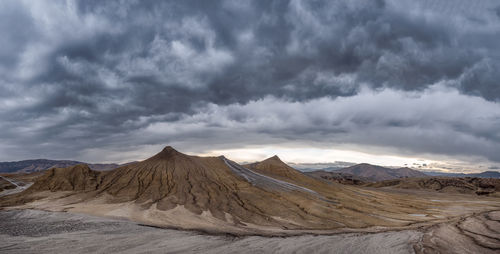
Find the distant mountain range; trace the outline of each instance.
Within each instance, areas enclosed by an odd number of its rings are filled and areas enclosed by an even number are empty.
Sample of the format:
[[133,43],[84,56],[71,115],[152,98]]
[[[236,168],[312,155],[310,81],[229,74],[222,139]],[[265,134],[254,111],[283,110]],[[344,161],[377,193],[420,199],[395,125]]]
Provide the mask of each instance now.
[[422,171],[426,174],[432,176],[438,176],[457,177],[470,177],[489,178],[500,178],[500,172],[492,171],[486,171],[479,173],[473,173],[469,174],[461,173],[446,173],[440,172],[426,171]]
[[29,173],[33,172],[42,171],[51,168],[63,168],[80,164],[87,164],[91,169],[95,170],[104,171],[113,169],[126,164],[114,164],[116,163],[108,164],[96,164],[81,162],[79,161],[63,160],[33,159],[35,160],[28,160],[9,162],[0,162],[0,173]]
[[472,177],[468,178],[460,177],[450,177],[440,176],[436,177],[428,176],[430,177],[418,178],[402,178],[371,183],[365,186],[380,188],[381,187],[386,188],[424,190],[431,190],[439,192],[484,195],[499,197],[498,191],[500,191],[500,179],[492,178],[486,178]]
[[366,181],[373,182],[397,179],[402,178],[417,178],[433,176],[454,177],[466,177],[489,178],[500,178],[500,172],[491,171],[487,171],[479,173],[468,174],[460,173],[447,173],[415,170],[407,167],[399,168],[391,168],[368,164],[367,163],[363,163],[339,169],[324,168],[319,170],[310,171],[306,171],[306,174],[317,178],[328,179],[328,180],[342,183],[355,184],[361,184]]
[[365,163],[361,163],[363,164],[359,164],[345,168],[333,171],[333,172],[340,173],[348,174],[364,178],[374,182],[379,181],[410,177],[424,177],[428,176],[425,173],[405,167],[396,169],[373,165]]
[[[298,168],[301,172],[313,172],[309,175],[318,178],[329,179],[332,181],[355,184],[360,184],[367,181],[372,181],[372,182],[402,178],[434,176],[461,177],[498,178],[500,178],[500,172],[492,171],[487,171],[480,173],[467,174],[461,173],[447,173],[427,171],[419,171],[405,167],[396,169],[373,165],[365,163],[347,166],[353,163],[341,162],[322,164],[305,164]],[[88,163],[79,161],[65,160],[33,159],[35,160],[27,160],[8,162],[0,162],[0,173],[28,173],[42,171],[51,168],[63,168],[73,166],[80,164],[87,164],[92,170],[103,171],[111,170],[134,162],[122,164],[110,163]],[[296,168],[300,164],[290,164],[292,167]],[[349,167],[340,168],[341,164]],[[321,166],[327,166],[322,168]]]
[[331,171],[341,169],[355,165],[356,165],[356,163],[340,161],[334,161],[336,162],[324,163],[286,163],[290,166],[300,171],[305,172],[309,172],[318,170]]

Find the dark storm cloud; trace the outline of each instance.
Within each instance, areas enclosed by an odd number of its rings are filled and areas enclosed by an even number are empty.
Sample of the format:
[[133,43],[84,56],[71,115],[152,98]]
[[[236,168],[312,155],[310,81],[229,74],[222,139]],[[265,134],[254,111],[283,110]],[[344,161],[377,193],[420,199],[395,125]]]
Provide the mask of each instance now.
[[[494,103],[499,101],[500,30],[498,9],[494,1],[483,1],[477,4],[461,1],[450,11],[450,1],[381,1],[372,1],[75,1],[36,2],[2,1],[0,11],[0,30],[4,36],[0,37],[0,68],[1,128],[5,130],[0,136],[5,153],[14,156],[78,156],[79,151],[93,147],[121,145],[162,143],[177,139],[168,135],[161,139],[123,141],[155,123],[167,123],[166,129],[212,105],[222,107],[262,100],[271,97],[287,102],[307,103],[312,100],[324,98],[333,99],[359,95],[362,86],[377,90],[389,89],[421,92],[438,84]],[[353,126],[338,126],[319,116],[311,120],[318,129],[300,128],[300,121],[292,128],[284,130],[270,125],[252,131],[291,140],[299,134],[313,140],[329,133],[352,133]],[[495,128],[468,130],[454,125],[442,125],[443,129],[459,129],[498,144]],[[417,120],[408,121],[396,118],[382,124],[386,127],[410,129],[420,125]],[[375,119],[353,118],[355,126],[374,127]],[[228,118],[236,122],[246,122],[248,115],[235,113]],[[200,131],[227,125],[213,122],[209,125],[200,124]],[[409,146],[402,144],[387,144],[380,140],[370,141],[370,145]],[[438,152],[448,154],[463,153],[453,149],[435,148]],[[436,146],[423,146],[419,150],[433,150]],[[500,160],[495,156],[483,153],[489,159]],[[363,144],[363,140],[350,140],[357,143]],[[255,136],[256,143],[264,141]]]

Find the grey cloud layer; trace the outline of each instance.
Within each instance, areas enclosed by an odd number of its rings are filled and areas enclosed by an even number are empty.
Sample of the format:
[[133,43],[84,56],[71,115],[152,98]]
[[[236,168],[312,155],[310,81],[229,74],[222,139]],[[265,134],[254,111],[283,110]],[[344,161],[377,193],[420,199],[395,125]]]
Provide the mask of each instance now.
[[[480,105],[496,105],[500,99],[500,43],[500,18],[495,1],[428,1],[219,1],[127,1],[1,1],[0,6],[0,70],[0,122],[3,158],[40,156],[61,157],[81,156],[81,152],[94,147],[129,147],[139,145],[163,143],[180,139],[179,133],[170,129],[192,116],[198,116],[208,107],[229,108],[258,101],[269,103],[261,107],[264,112],[271,107],[277,107],[269,98],[316,111],[308,106],[312,99],[339,102],[334,98],[359,97],[362,87],[403,94],[407,91],[421,93],[437,85],[450,88],[443,98],[456,98],[455,91],[481,99]],[[418,143],[436,138],[419,136],[429,130],[443,134],[459,130],[475,141],[473,154],[499,161],[499,157],[487,149],[498,148],[498,118],[480,120],[483,129],[472,128],[466,121],[442,123],[436,129],[420,123],[427,118],[413,107],[404,112],[402,107],[392,121],[380,122],[374,119],[354,119],[350,125],[342,125],[321,114],[313,120],[318,129],[303,128],[303,121],[283,122],[258,114],[252,117],[264,127],[245,133],[256,143],[293,140],[295,135],[302,135],[301,140],[322,140],[324,135],[332,133],[355,133],[356,129],[368,130],[375,127],[406,128],[405,136],[421,139],[413,145],[389,142],[371,135],[354,137],[344,140],[336,138],[331,141],[399,148],[410,151],[461,154],[468,152],[450,138],[428,145]],[[184,144],[208,141],[204,134],[223,124],[201,118],[192,128],[198,128],[198,136],[184,137]],[[163,126],[157,138],[132,138],[152,127]],[[227,133],[221,132],[218,146],[235,146]],[[244,113],[232,112],[231,121],[248,122]],[[433,117],[450,115],[455,109],[448,108]],[[384,112],[383,105],[373,104],[377,112]],[[284,124],[289,125],[287,130],[279,128]],[[337,107],[335,103],[324,107]]]
[[387,152],[406,155],[419,154],[438,154],[468,156],[484,156],[493,161],[499,162],[500,136],[497,131],[500,126],[500,105],[480,98],[462,95],[441,85],[436,85],[418,93],[409,92],[403,93],[388,89],[378,92],[368,89],[363,90],[356,96],[333,99],[329,98],[314,99],[307,102],[292,102],[270,97],[243,105],[218,106],[213,104],[201,110],[196,114],[185,117],[174,123],[156,123],[138,133],[138,139],[170,138],[172,142],[185,142],[191,138],[197,141],[202,137],[211,141],[197,146],[198,152],[210,149],[212,145],[229,140],[233,144],[257,145],[268,137],[277,143],[292,144],[296,142],[313,142],[318,146],[327,147],[331,144],[363,144],[365,148],[357,148],[367,152],[379,152],[370,149],[378,149]]

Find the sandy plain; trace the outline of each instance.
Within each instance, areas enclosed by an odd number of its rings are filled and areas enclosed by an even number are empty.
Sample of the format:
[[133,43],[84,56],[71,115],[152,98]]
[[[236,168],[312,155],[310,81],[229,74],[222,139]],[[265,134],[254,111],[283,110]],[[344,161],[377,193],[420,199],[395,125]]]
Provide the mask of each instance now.
[[385,232],[372,234],[358,233],[341,234],[325,236],[307,235],[287,237],[244,236],[240,237],[232,235],[210,235],[195,231],[188,231],[156,228],[139,224],[129,221],[98,217],[88,215],[62,212],[50,212],[38,210],[13,210],[0,212],[0,253],[7,253],[149,253],[376,253],[413,253],[413,244],[417,243],[422,237],[423,233],[416,230],[408,230],[393,232]]

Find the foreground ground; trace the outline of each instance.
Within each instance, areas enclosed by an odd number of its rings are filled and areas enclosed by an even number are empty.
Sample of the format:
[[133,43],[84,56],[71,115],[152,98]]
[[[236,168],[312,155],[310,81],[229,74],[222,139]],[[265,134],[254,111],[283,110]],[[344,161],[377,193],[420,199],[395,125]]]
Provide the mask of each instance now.
[[498,253],[500,249],[500,212],[492,212],[477,214],[448,222],[418,229],[372,233],[357,233],[326,235],[308,235],[285,237],[272,237],[252,236],[238,237],[230,235],[209,235],[194,231],[164,229],[141,225],[130,221],[90,216],[88,215],[59,212],[49,212],[37,210],[12,210],[0,212],[0,249],[0,253],[67,253],[70,248],[72,253],[237,253],[416,253]]
[[257,236],[237,237],[226,235],[217,236],[203,234],[198,232],[163,229],[139,225],[130,221],[116,220],[77,214],[54,212],[47,212],[35,210],[0,211],[0,236],[3,240],[0,244],[0,253],[66,253],[70,247],[72,253],[176,253],[180,252],[187,253],[197,252],[202,253],[289,253],[293,252],[306,253],[409,253],[413,251],[412,243],[416,243],[422,236],[421,232],[412,230],[371,234],[342,234],[330,236],[314,236],[310,235],[291,237],[261,237]]

